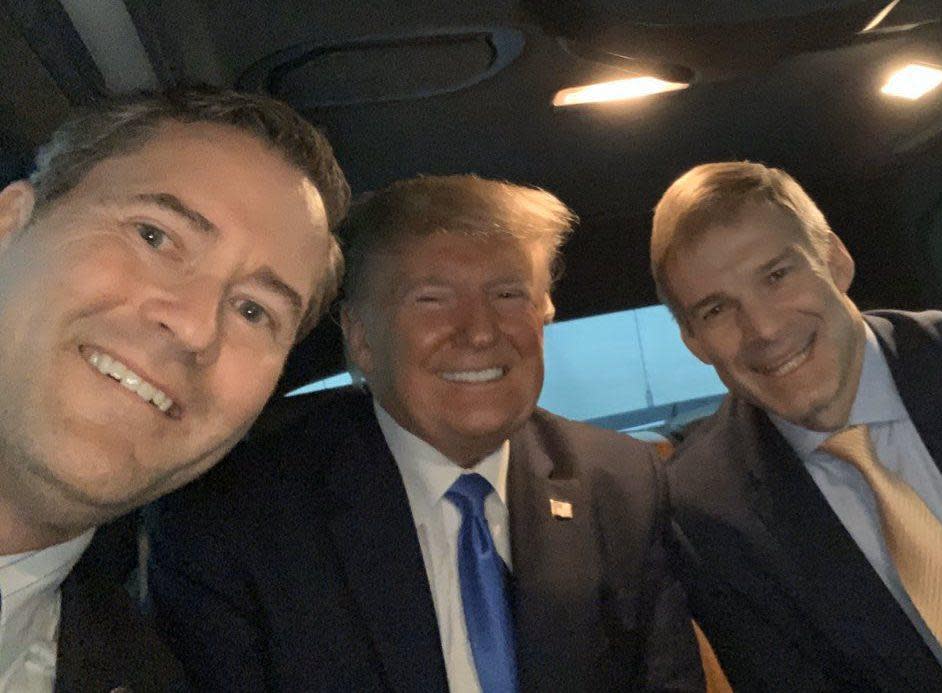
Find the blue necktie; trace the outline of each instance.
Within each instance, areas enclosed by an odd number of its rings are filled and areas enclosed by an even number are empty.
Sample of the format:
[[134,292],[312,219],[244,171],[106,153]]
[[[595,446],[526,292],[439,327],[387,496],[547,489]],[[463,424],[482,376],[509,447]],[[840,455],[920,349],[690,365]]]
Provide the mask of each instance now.
[[462,516],[457,545],[459,580],[467,630],[475,667],[483,693],[508,693],[516,690],[516,669],[513,628],[506,587],[508,570],[497,551],[485,517],[484,500],[493,489],[487,480],[478,474],[462,474],[444,495],[458,508]]

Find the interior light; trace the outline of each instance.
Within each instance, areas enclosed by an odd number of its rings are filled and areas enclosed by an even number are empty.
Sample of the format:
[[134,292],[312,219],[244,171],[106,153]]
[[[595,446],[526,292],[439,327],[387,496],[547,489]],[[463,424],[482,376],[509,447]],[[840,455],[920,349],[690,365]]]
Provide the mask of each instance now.
[[913,100],[918,99],[942,84],[942,69],[924,64],[913,63],[906,66],[892,74],[882,88],[881,92],[888,95]]
[[899,2],[899,0],[892,0],[889,4],[884,7],[867,25],[860,33],[867,33],[875,30],[886,18]]
[[659,93],[681,90],[690,85],[686,83],[665,81],[651,76],[641,76],[632,78],[563,89],[557,92],[553,100],[553,105],[559,107],[580,104],[610,102],[638,98]]

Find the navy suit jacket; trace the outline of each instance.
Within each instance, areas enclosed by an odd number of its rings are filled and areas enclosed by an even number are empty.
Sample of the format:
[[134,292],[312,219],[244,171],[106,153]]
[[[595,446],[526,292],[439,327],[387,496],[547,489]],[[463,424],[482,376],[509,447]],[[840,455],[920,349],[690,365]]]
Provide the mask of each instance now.
[[[822,691],[827,690],[942,691],[942,669],[903,611],[841,523],[792,449],[761,409],[729,396],[714,417],[699,426],[669,464],[668,473],[676,541],[671,552],[688,592],[692,610],[713,645],[736,691]],[[881,310],[864,316],[878,339],[906,409],[936,464],[942,463],[942,313],[934,311],[916,314]]]
[[91,544],[63,583],[55,683],[55,693],[108,693],[115,689],[143,693],[162,693],[185,690],[183,669],[160,640],[151,624],[143,617],[123,584],[137,557],[136,518],[129,516],[98,530]]
[[[279,403],[287,428],[244,445],[206,477],[159,504],[153,546],[150,587],[167,640],[202,690],[446,691],[446,673],[430,589],[404,485],[378,425],[369,394],[352,388]],[[508,493],[514,573],[513,600],[520,685],[524,691],[701,690],[702,675],[682,592],[666,571],[662,535],[666,521],[663,488],[647,446],[624,436],[576,424],[539,410],[511,439]],[[571,502],[574,514],[572,521],[551,517],[549,498]]]

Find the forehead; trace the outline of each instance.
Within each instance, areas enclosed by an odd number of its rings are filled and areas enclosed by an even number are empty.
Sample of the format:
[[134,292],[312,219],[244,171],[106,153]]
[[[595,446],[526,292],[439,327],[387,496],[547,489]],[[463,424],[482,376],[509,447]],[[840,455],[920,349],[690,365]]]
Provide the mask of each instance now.
[[720,261],[733,246],[747,245],[751,253],[761,255],[767,250],[776,249],[788,244],[795,243],[810,246],[808,236],[794,215],[771,202],[746,201],[735,213],[724,219],[710,223],[701,228],[694,229],[678,242],[672,252],[668,266],[673,265],[675,269],[698,259],[714,258]]
[[770,202],[752,202],[743,206],[740,212],[726,221],[718,222],[696,232],[674,248],[665,264],[666,276],[670,290],[682,307],[687,307],[711,292],[734,281],[739,277],[751,275],[755,270],[792,247],[802,247],[811,250],[807,236],[794,216]]
[[132,206],[142,196],[169,195],[206,219],[219,230],[216,241],[219,247],[241,252],[249,263],[269,264],[297,288],[312,293],[315,270],[310,264],[324,255],[327,244],[327,218],[319,193],[307,176],[259,138],[231,126],[206,123],[184,124],[167,121],[138,149],[100,161],[64,198],[62,202],[86,205]]
[[545,251],[540,244],[521,240],[507,235],[472,236],[459,233],[439,232],[427,235],[409,234],[395,240],[376,253],[373,260],[373,271],[381,270],[378,266],[381,262],[387,272],[398,277],[400,281],[431,279],[442,281],[459,281],[465,279],[481,279],[500,276],[508,278],[534,280],[545,261]]

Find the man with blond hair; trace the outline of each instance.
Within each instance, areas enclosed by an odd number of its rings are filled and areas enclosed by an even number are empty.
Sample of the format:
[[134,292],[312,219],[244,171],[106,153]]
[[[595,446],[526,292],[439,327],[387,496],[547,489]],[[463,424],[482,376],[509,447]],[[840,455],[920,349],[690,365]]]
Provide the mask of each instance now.
[[735,690],[942,690],[942,484],[942,424],[937,412],[942,401],[942,313],[883,310],[862,314],[847,295],[855,271],[851,255],[807,193],[786,172],[747,161],[698,165],[671,185],[656,207],[651,244],[652,268],[660,295],[676,316],[684,342],[699,359],[713,366],[730,391],[716,415],[697,427],[670,463],[668,475],[676,536],[676,564],[689,593],[692,609],[712,643]]
[[342,320],[349,364],[367,386],[294,399],[280,408],[285,428],[245,446],[200,484],[163,504],[153,575],[154,596],[173,648],[196,677],[201,690],[516,691],[700,690],[702,675],[682,593],[666,571],[662,541],[665,500],[651,449],[625,436],[565,420],[535,407],[543,379],[542,328],[555,312],[550,295],[555,259],[574,218],[564,204],[545,191],[467,175],[419,178],[393,184],[355,207],[341,234],[347,262]]
[[327,142],[320,133],[288,107],[268,98],[206,88],[136,96],[103,103],[68,120],[39,152],[31,178],[12,183],[0,192],[0,692],[168,690],[180,680],[180,668],[134,608],[122,584],[129,563],[109,540],[123,534],[104,524],[186,483],[212,466],[241,439],[273,391],[291,346],[311,328],[335,294],[342,265],[338,244],[330,231],[345,214],[350,191]]

